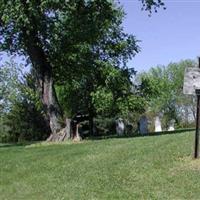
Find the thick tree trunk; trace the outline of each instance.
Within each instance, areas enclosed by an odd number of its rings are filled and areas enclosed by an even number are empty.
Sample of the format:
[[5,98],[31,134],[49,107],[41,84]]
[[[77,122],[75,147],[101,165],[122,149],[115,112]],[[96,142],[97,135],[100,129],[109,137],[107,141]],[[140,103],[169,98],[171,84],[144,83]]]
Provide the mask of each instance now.
[[36,76],[37,80],[38,88],[40,95],[49,124],[52,133],[48,140],[49,141],[57,141],[64,140],[67,134],[65,128],[65,132],[62,128],[61,121],[63,117],[61,109],[59,105],[54,86],[52,70],[52,65],[49,60],[48,53],[46,53],[45,48],[41,41],[38,28],[37,21],[34,15],[29,9],[29,6],[26,0],[21,0],[21,2],[24,6],[24,12],[29,20],[31,25],[29,28],[25,26],[22,30],[22,37],[25,47],[25,49],[36,72]]
[[66,119],[66,124],[65,128],[63,128],[58,132],[54,133],[56,134],[51,134],[47,140],[48,141],[60,141],[58,142],[62,141],[66,141],[64,140],[71,139],[72,137],[72,132],[71,121],[70,119]]
[[55,89],[53,83],[52,77],[48,75],[46,75],[45,74],[44,79],[42,82],[42,98],[43,104],[45,108],[47,114],[49,118],[50,126],[52,133],[55,134],[61,129],[61,123],[58,121],[62,119],[62,113],[56,96]]
[[61,121],[63,117],[61,109],[59,105],[54,86],[53,78],[52,73],[52,67],[48,60],[46,55],[42,48],[41,48],[39,39],[32,34],[31,38],[30,35],[25,35],[26,41],[25,39],[28,54],[32,64],[36,72],[37,83],[39,92],[44,108],[44,110],[47,116],[52,134],[48,139],[48,141],[60,141],[59,133],[58,135],[57,133],[62,129],[61,122]]

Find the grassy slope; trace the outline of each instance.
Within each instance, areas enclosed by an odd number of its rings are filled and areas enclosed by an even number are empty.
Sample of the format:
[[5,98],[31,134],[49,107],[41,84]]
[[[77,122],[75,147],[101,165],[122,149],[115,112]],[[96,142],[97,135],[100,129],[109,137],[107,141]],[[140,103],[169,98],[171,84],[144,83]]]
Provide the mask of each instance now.
[[124,139],[111,139],[91,142],[89,141],[79,144],[51,145],[52,146],[32,147],[28,148],[22,147],[6,147],[0,146],[0,199],[19,200],[26,200],[33,199],[37,200],[54,199],[79,200],[88,199],[152,199],[200,199],[200,161],[195,161],[191,159],[191,155],[193,143],[193,132],[191,133],[185,133],[169,135],[147,137]]

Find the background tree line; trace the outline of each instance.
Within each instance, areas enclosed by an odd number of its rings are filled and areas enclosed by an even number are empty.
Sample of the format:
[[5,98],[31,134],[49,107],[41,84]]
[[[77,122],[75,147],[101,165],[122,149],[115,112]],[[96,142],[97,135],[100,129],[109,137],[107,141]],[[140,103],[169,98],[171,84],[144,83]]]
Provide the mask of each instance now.
[[177,128],[190,127],[194,127],[195,116],[196,104],[196,96],[188,96],[183,94],[183,88],[184,74],[186,67],[197,67],[197,63],[192,60],[185,60],[178,63],[171,63],[166,66],[158,66],[151,68],[148,72],[140,73],[137,78],[137,82],[141,84],[141,88],[144,93],[148,93],[152,95],[147,98],[148,104],[147,102],[146,112],[149,117],[152,118],[158,115],[160,115],[162,119],[162,123],[165,130],[169,124],[171,120],[175,120],[176,126]]
[[[147,115],[149,120],[153,122],[153,118],[159,114],[162,116],[162,123],[165,130],[172,119],[176,121],[176,128],[192,127],[194,125],[196,100],[195,96],[185,96],[182,92],[184,71],[186,67],[196,67],[197,64],[191,60],[187,60],[177,63],[171,63],[166,66],[159,66],[152,68],[147,72],[140,73],[136,74],[127,69],[116,68],[111,66],[102,67],[102,71],[98,71],[84,76],[79,79],[75,79],[71,82],[56,85],[56,89],[57,95],[65,116],[73,117],[77,111],[84,113],[90,113],[96,128],[95,135],[115,134],[114,121],[119,117],[123,118],[127,124],[131,124],[133,128],[131,134],[137,131],[137,123],[143,114]],[[39,140],[43,140],[47,138],[51,132],[43,108],[36,86],[34,78],[34,69],[28,73],[24,73],[23,65],[19,66],[12,60],[3,64],[0,69],[1,87],[0,93],[1,99],[1,130],[0,137],[2,141]],[[88,136],[90,128],[89,126],[91,122],[87,123],[83,123],[82,129],[85,129]],[[91,85],[86,82],[91,80],[96,73],[99,75],[93,79],[93,84]],[[150,128],[153,132],[153,123]]]

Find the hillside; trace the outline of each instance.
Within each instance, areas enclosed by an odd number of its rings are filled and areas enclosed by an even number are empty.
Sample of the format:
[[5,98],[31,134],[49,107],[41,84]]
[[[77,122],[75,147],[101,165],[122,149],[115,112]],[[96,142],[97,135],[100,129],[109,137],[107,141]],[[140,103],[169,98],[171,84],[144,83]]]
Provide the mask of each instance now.
[[57,200],[66,199],[72,200],[97,199],[191,199],[200,199],[200,161],[195,161],[192,159],[193,143],[193,132],[175,134],[146,137],[113,139],[90,141],[86,141],[76,144],[70,143],[55,145],[7,146],[2,144],[0,147],[0,199],[17,200],[26,200],[33,199],[38,200],[53,199]]

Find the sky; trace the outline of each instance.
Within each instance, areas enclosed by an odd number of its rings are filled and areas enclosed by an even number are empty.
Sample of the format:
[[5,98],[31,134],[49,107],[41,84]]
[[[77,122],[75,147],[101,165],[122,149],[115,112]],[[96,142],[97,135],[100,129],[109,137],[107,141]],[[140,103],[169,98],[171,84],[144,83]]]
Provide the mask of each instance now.
[[140,42],[138,43],[141,48],[141,52],[134,57],[133,60],[128,63],[129,67],[134,67],[138,72],[146,71],[152,67],[159,65],[166,65],[172,62],[177,62],[181,60],[188,59],[197,59],[198,56],[200,56],[200,0],[164,0],[167,10],[158,9],[158,13],[153,13],[151,17],[148,16],[148,12],[144,11],[141,11],[142,4],[137,0],[120,0],[121,4],[127,14],[123,24],[125,32],[135,35]]

